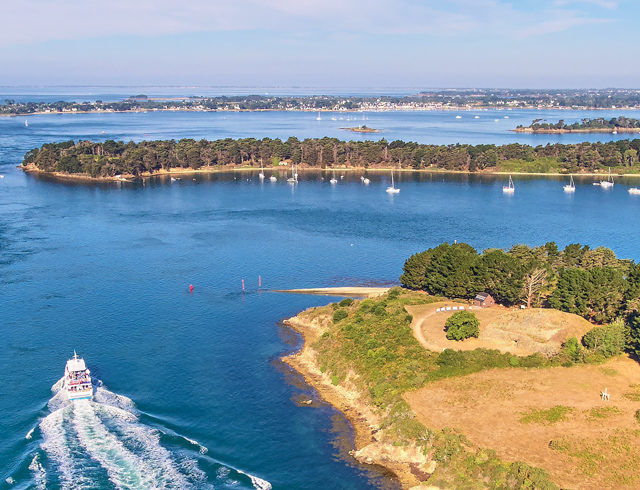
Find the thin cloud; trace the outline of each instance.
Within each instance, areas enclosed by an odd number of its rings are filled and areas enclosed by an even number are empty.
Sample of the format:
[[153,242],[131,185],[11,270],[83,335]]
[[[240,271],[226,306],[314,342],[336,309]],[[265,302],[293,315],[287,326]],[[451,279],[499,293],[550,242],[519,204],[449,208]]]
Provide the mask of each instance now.
[[[446,2],[431,0],[276,0],[180,0],[112,0],[105,2],[98,0],[58,0],[54,2],[41,0],[5,0],[3,7],[3,28],[0,32],[0,46],[41,43],[50,41],[94,39],[120,37],[147,37],[204,32],[256,31],[277,33],[284,38],[322,33],[333,35],[385,35],[398,36],[413,35],[447,38],[495,31],[510,39],[559,32],[580,25],[603,22],[582,12],[559,8],[545,9],[543,4],[537,12],[516,7],[518,3],[501,0],[453,0]],[[547,0],[547,5],[593,3],[612,8],[618,3],[612,0]]]

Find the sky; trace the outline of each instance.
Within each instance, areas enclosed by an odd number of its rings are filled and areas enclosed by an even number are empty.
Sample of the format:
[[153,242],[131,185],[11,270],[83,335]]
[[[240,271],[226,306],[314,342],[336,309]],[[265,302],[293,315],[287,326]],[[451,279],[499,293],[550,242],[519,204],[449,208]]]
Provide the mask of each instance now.
[[640,21],[640,1],[636,0],[182,0],[1,0],[0,5],[0,85],[194,85],[370,87],[468,87],[567,88],[640,87],[640,46],[636,35]]

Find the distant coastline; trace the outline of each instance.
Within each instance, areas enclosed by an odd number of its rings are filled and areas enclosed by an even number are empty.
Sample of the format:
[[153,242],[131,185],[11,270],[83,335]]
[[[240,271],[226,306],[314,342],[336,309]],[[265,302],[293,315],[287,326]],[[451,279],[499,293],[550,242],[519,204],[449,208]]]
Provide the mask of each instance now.
[[640,128],[623,128],[619,127],[613,128],[596,128],[574,129],[535,129],[528,127],[522,127],[510,130],[510,131],[520,133],[543,134],[554,134],[577,133],[640,133]]

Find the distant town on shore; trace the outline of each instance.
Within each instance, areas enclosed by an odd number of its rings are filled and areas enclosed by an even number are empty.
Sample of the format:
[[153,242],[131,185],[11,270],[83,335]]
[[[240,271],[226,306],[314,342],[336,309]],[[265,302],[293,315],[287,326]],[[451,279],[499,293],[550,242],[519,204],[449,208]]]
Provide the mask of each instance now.
[[409,111],[507,109],[563,109],[567,110],[608,109],[640,109],[640,89],[584,89],[580,90],[488,89],[433,89],[406,96],[348,96],[326,95],[290,96],[252,95],[204,97],[195,95],[186,97],[156,97],[138,94],[119,101],[108,101],[96,100],[80,102],[70,101],[42,102],[26,102],[7,99],[0,106],[0,115],[19,115],[59,113],[107,112],[164,111],[373,111]]

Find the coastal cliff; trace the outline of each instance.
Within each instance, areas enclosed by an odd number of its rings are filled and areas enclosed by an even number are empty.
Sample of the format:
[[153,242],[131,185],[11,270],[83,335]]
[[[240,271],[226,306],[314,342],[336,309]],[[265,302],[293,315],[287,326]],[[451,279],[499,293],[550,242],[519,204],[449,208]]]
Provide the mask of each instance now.
[[334,384],[330,375],[320,369],[316,350],[311,346],[324,332],[330,319],[328,316],[315,317],[307,310],[292,318],[287,319],[284,323],[302,335],[304,339],[304,346],[299,352],[285,357],[283,361],[302,374],[308,384],[315,388],[324,400],[343,412],[352,425],[355,433],[355,442],[356,448],[352,453],[355,459],[364,464],[374,464],[385,467],[396,475],[404,488],[411,488],[418,485],[435,470],[436,463],[423,454],[421,450],[414,445],[407,447],[394,446],[392,442],[385,440],[384,432],[381,428],[383,416],[371,403],[360,389],[352,383]]

